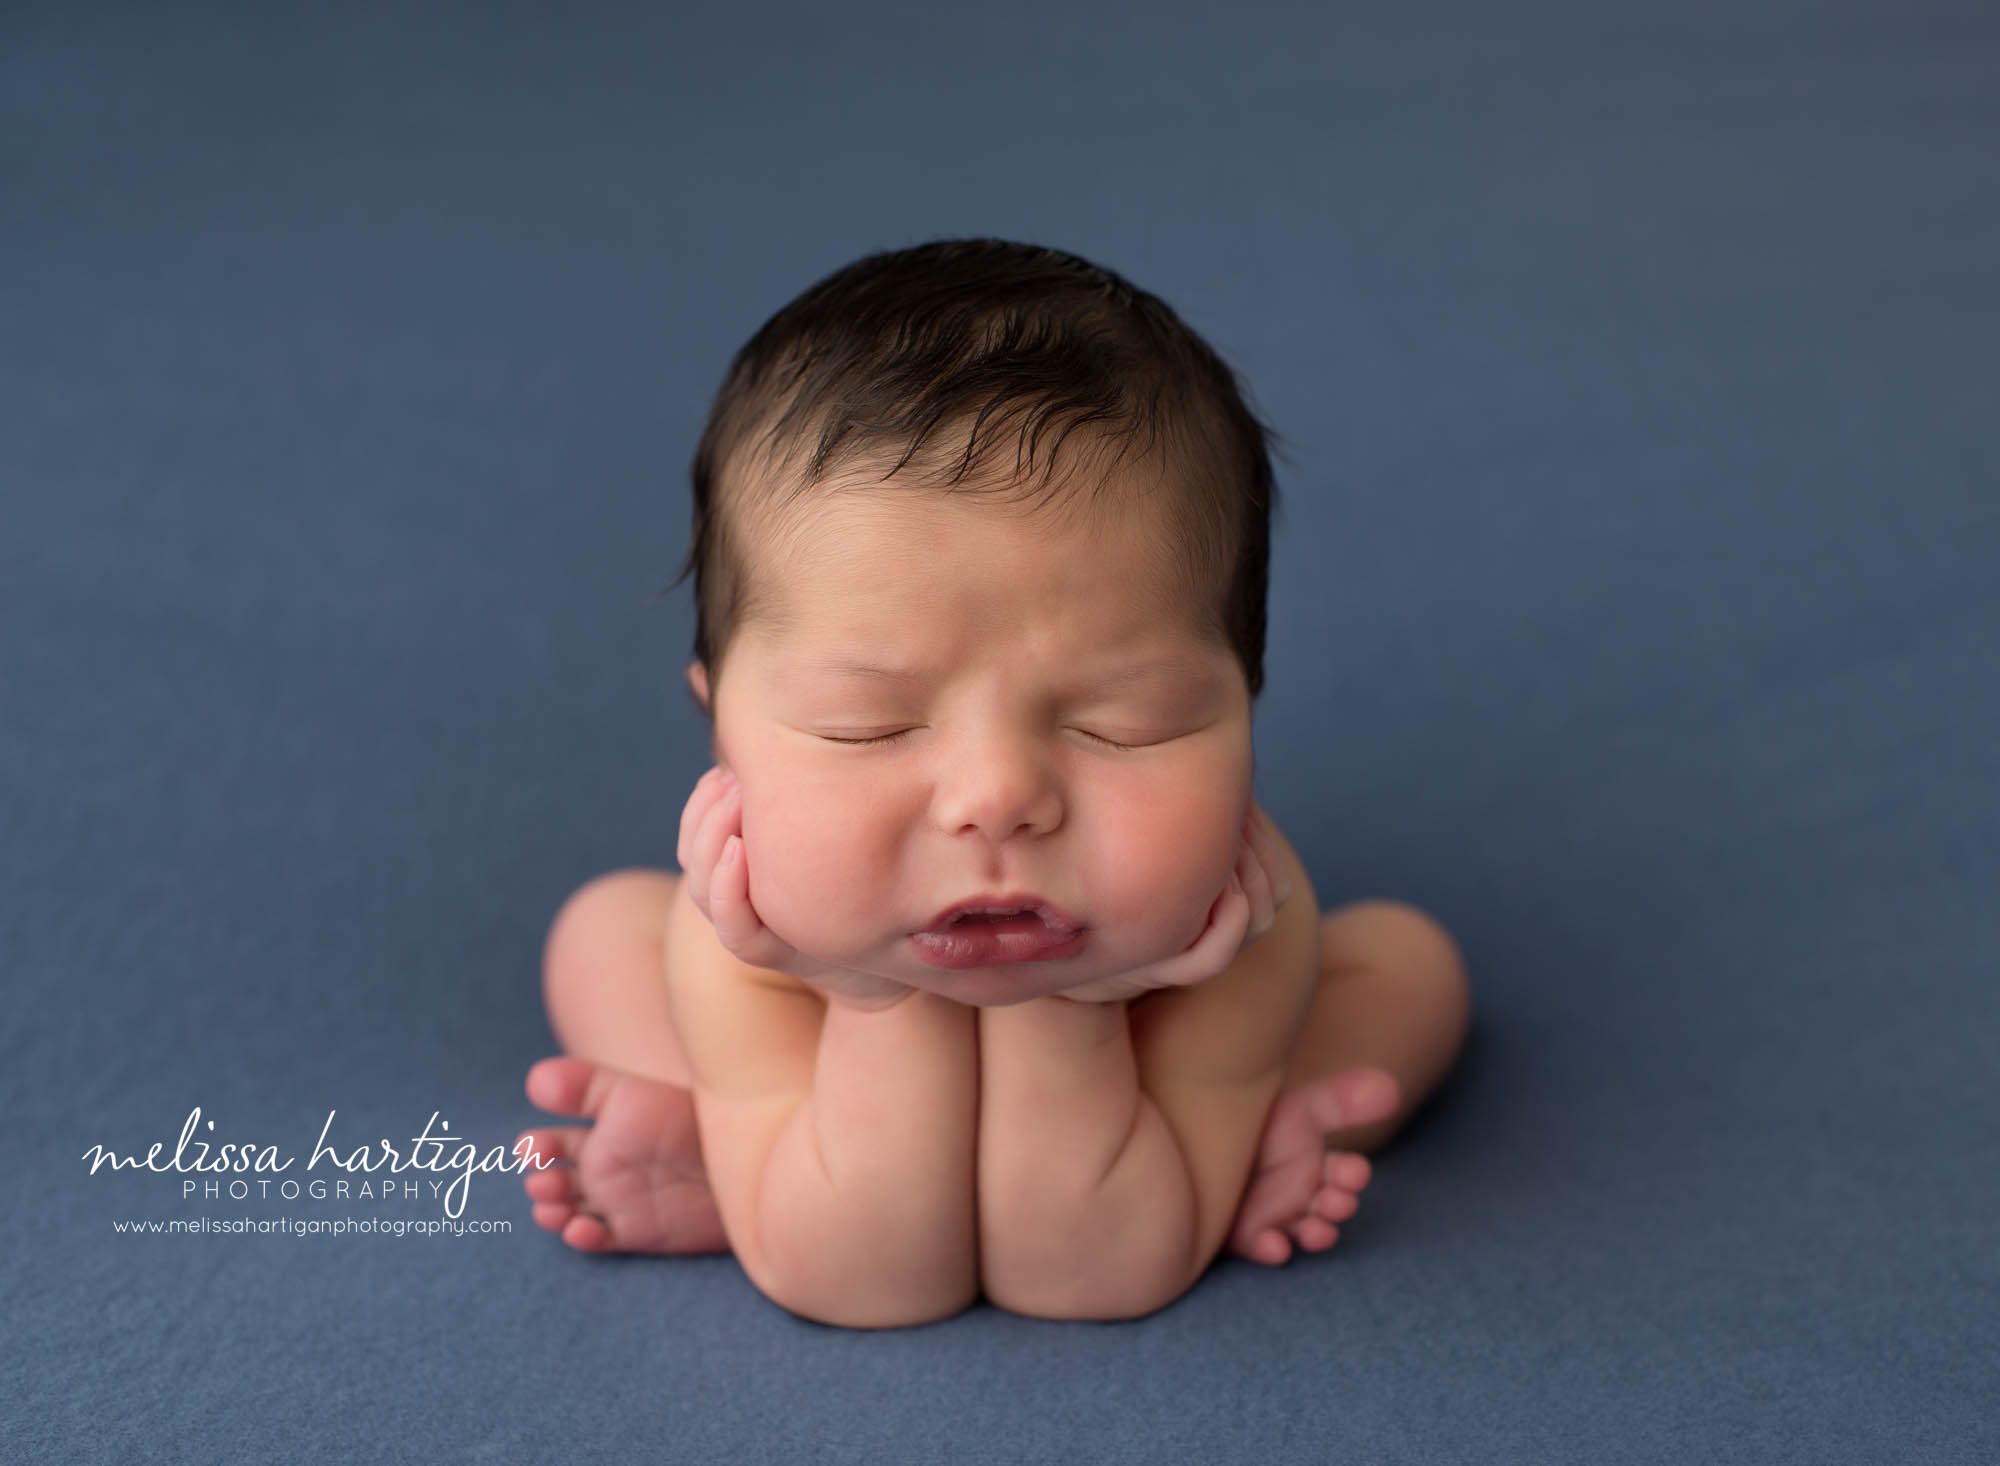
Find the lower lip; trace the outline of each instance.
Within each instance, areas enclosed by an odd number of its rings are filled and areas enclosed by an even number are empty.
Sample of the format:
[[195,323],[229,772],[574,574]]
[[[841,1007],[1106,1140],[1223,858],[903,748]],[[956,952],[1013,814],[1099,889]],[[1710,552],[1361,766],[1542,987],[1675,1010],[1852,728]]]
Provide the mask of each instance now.
[[962,970],[1020,963],[1060,960],[1078,954],[1086,944],[1087,930],[1064,930],[1052,928],[1036,916],[1026,915],[995,921],[969,923],[951,928],[913,933],[910,938],[917,956],[929,966],[947,970]]

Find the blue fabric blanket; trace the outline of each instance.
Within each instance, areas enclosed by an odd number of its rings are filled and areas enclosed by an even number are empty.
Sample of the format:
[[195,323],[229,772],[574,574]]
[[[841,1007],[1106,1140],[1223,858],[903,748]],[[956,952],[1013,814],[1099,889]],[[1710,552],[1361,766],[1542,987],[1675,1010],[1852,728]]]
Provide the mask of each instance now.
[[[2000,21],[1938,5],[1564,7],[1537,1],[1333,12],[1292,5],[1152,7],[1144,25],[1087,8],[550,7],[449,18],[336,7],[17,8],[0,27],[0,1075],[8,1122],[0,1456],[10,1460],[1443,1461],[2000,1460],[2000,1173],[1994,899],[2000,878],[2000,520],[1994,438]],[[967,232],[1038,240],[1096,257],[1166,297],[1238,367],[1285,440],[1258,788],[1330,901],[1392,895],[1437,913],[1467,951],[1480,1008],[1462,1069],[1392,1149],[1338,1247],[1276,1271],[1227,1260],[1170,1310],[1113,1326],[1028,1321],[983,1307],[921,1331],[853,1334],[800,1322],[760,1298],[732,1259],[592,1260],[532,1227],[515,1178],[433,1168],[341,1169],[422,1133],[490,1148],[535,1120],[520,1077],[551,1046],[538,996],[539,944],[562,897],[601,870],[664,864],[706,741],[679,679],[692,625],[684,594],[656,599],[685,546],[685,463],[729,352],[802,285],[865,251]],[[181,1147],[267,1147],[290,1171],[174,1171]]]

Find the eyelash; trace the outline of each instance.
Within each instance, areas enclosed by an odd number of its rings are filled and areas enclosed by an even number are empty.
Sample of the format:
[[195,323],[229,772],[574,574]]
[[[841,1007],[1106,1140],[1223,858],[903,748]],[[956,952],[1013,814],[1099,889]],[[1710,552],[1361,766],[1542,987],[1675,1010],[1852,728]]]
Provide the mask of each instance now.
[[[895,733],[860,739],[835,737],[830,735],[820,735],[829,741],[848,746],[863,747],[884,745],[901,738],[908,730],[900,730]],[[1129,745],[1118,743],[1081,729],[1077,729],[1086,737],[1106,748],[1122,751],[1133,751],[1146,745]]]

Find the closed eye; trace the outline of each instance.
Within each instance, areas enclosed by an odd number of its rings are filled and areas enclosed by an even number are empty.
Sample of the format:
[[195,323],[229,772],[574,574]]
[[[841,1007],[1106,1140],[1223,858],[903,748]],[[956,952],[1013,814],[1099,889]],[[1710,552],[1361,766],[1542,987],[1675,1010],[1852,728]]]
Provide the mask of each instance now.
[[[862,747],[886,745],[899,739],[912,730],[906,729],[883,735],[861,738],[850,738],[831,735],[818,735],[824,740],[847,746]],[[1086,738],[1101,746],[1122,751],[1132,751],[1149,745],[1124,744],[1101,736],[1083,729],[1076,729]]]
[[910,730],[900,730],[894,733],[866,738],[846,738],[829,735],[819,735],[826,741],[851,746],[875,746],[889,743],[901,737]]

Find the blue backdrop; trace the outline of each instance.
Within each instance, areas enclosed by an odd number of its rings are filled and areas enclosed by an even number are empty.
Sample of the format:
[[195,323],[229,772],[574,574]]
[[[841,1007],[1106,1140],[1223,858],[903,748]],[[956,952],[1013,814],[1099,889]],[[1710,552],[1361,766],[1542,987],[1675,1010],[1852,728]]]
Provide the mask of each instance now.
[[[2000,519],[1993,419],[2000,215],[2000,21],[1943,5],[1482,6],[1461,1],[1343,12],[1301,5],[898,11],[886,6],[481,7],[482,18],[185,6],[9,8],[0,30],[0,1092],[7,1120],[0,1453],[11,1459],[1264,1461],[1985,1460],[2000,1458],[2000,1181],[1994,895],[2000,876]],[[437,1220],[438,1197],[389,1196],[182,1195],[186,1175],[89,1169],[84,1154],[192,1138],[308,1157],[324,1124],[343,1152],[439,1123],[490,1146],[534,1120],[520,1076],[550,1046],[538,993],[539,942],[565,894],[610,867],[665,863],[706,742],[680,679],[692,627],[686,592],[656,600],[685,547],[687,459],[728,354],[793,292],[863,252],[969,233],[1072,248],[1164,295],[1240,369],[1285,440],[1258,790],[1331,900],[1394,895],[1435,911],[1465,946],[1480,1008],[1463,1069],[1395,1147],[1338,1248],[1275,1272],[1227,1260],[1171,1310],[1127,1325],[1050,1324],[981,1309],[917,1332],[853,1335],[800,1322],[761,1299],[731,1259],[591,1260],[533,1228],[513,1177],[475,1176],[460,1219],[511,1233],[133,1233],[127,1221]]]

